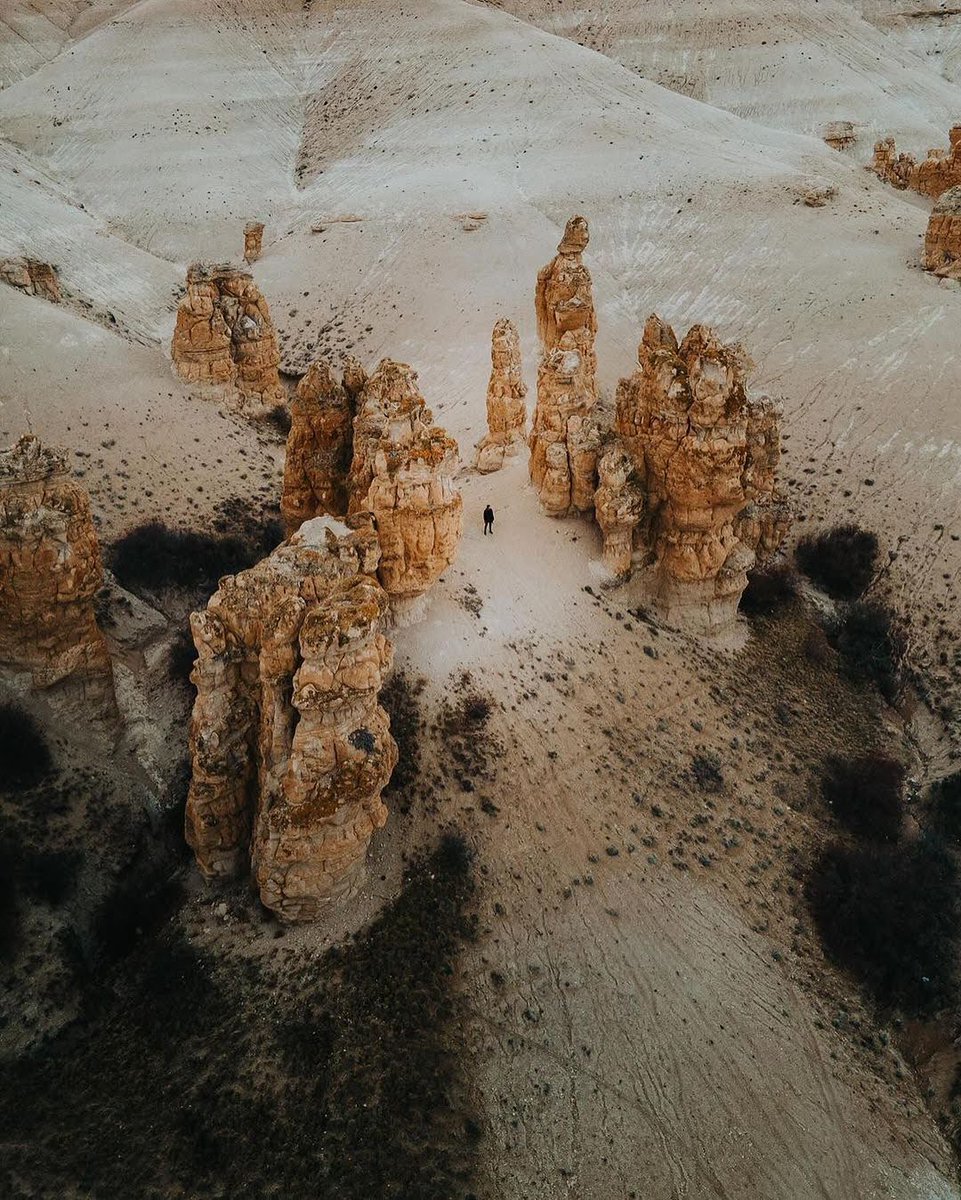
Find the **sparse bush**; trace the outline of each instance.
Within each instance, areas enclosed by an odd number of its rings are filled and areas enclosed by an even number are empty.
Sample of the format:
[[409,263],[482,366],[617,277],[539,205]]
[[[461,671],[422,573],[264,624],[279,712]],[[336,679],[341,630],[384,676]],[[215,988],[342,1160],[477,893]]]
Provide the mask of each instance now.
[[281,440],[285,440],[290,432],[292,421],[290,410],[287,405],[283,404],[269,410],[261,419],[261,423],[277,435]]
[[408,675],[401,669],[391,674],[380,695],[380,701],[390,717],[391,733],[398,745],[399,758],[385,792],[388,797],[397,797],[401,811],[410,811],[412,789],[419,779],[421,767],[420,733],[421,729],[421,718],[419,698],[426,683],[422,679],[412,683]]
[[757,568],[749,573],[747,586],[742,596],[740,604],[741,611],[750,616],[765,616],[774,614],[794,601],[798,592],[798,582],[796,572],[787,563],[776,563]]
[[955,844],[961,844],[961,770],[939,780],[932,785],[929,792],[930,810],[931,825],[944,837]]
[[880,752],[873,752],[853,759],[832,758],[828,761],[822,781],[823,796],[842,825],[859,837],[873,841],[896,842],[900,836],[903,819],[903,788],[906,771],[902,763]]
[[879,1004],[898,1006],[913,1014],[924,1014],[955,996],[956,967],[961,938],[958,866],[955,858],[942,842],[929,836],[892,846],[865,844],[849,847],[839,844],[828,845],[815,864],[807,886],[807,894],[826,952],[836,963],[852,971]]
[[691,770],[694,780],[702,790],[712,793],[717,793],[723,790],[724,782],[720,758],[716,754],[708,752],[694,754]]
[[852,523],[803,537],[799,540],[795,555],[801,572],[835,599],[853,600],[861,597],[873,578],[878,554],[878,540],[876,535]]
[[[213,533],[172,529],[157,521],[147,522],[127,532],[108,549],[107,562],[121,584],[130,590],[145,589],[154,593],[168,588],[213,590],[221,577],[248,568],[265,556],[282,538],[282,530],[273,518],[259,524],[248,514],[222,513],[214,523],[221,528]],[[239,532],[223,532],[232,525]]]
[[35,719],[23,709],[11,703],[0,704],[0,791],[19,792],[38,785],[52,770],[52,758],[44,735]]
[[464,722],[469,725],[478,726],[485,724],[491,715],[492,709],[491,703],[488,698],[477,693],[472,693],[465,698],[460,708]]
[[833,629],[833,641],[849,674],[858,679],[868,679],[876,684],[885,700],[892,704],[897,699],[901,684],[901,671],[907,647],[906,633],[899,615],[883,601],[863,600],[848,605]]

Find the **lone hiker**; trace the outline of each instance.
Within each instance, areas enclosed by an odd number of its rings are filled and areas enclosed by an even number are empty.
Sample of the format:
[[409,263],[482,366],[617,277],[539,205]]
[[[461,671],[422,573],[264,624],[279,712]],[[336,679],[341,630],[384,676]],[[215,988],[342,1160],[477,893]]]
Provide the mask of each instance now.
[[494,512],[489,503],[485,508],[483,515],[484,525],[484,533],[485,537],[489,533],[493,535]]

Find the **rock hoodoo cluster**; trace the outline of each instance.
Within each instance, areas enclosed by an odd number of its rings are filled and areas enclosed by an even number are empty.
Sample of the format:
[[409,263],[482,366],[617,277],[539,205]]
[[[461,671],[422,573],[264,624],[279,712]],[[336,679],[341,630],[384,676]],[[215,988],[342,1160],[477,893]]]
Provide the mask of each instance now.
[[775,483],[780,450],[778,409],[767,399],[749,399],[745,386],[747,360],[740,346],[723,345],[707,327],[694,325],[680,344],[672,329],[654,315],[647,322],[638,353],[639,370],[618,385],[613,440],[600,459],[600,483],[595,500],[597,520],[604,534],[604,560],[615,577],[631,574],[636,548],[642,549],[652,598],[670,617],[714,631],[733,622],[748,570],[758,561],[775,553],[788,527],[787,507]]
[[923,260],[924,268],[943,278],[951,278],[961,281],[961,184],[944,192],[936,202],[930,217],[926,233]]
[[111,664],[106,643],[95,618],[94,599],[103,582],[102,560],[86,492],[69,473],[64,457],[28,435],[0,454],[0,668],[38,689],[54,689],[84,700],[85,711],[111,717],[116,711]]
[[487,393],[487,414],[488,432],[476,445],[475,468],[482,473],[490,473],[503,467],[505,457],[515,455],[526,441],[525,434],[527,415],[525,400],[527,389],[522,377],[520,341],[516,327],[510,320],[502,318],[495,324],[492,335],[491,357],[492,367]]
[[0,280],[29,294],[34,295],[54,303],[61,303],[62,296],[57,269],[52,265],[27,257],[17,257],[0,260]]
[[261,221],[251,221],[246,224],[244,231],[245,242],[244,249],[244,259],[248,264],[252,264],[260,259],[262,252],[262,242],[265,226]]
[[280,358],[278,341],[266,301],[249,274],[231,266],[194,263],[188,270],[186,295],[179,305],[171,353],[178,373],[187,383],[221,388],[238,399],[243,407],[253,411],[269,410],[285,403],[285,393],[278,374]]
[[961,185],[961,125],[956,125],[950,130],[948,150],[937,148],[929,150],[926,158],[919,164],[913,155],[897,152],[894,139],[890,137],[881,140],[876,143],[870,168],[882,181],[890,184],[901,190],[909,189],[936,199],[950,188]]
[[454,560],[462,532],[462,499],[453,482],[458,463],[458,443],[436,424],[417,386],[417,374],[410,366],[384,358],[369,378],[356,360],[347,360],[341,382],[326,362],[315,363],[300,384],[292,408],[292,424],[288,439],[282,508],[289,532],[314,515],[373,514],[380,545],[378,576],[391,601],[394,622],[402,625],[418,619],[428,589]]
[[341,522],[328,517],[311,519],[256,567],[224,579],[205,610],[192,614],[191,623],[197,658],[192,677],[198,691],[189,731],[193,770],[186,811],[186,837],[207,877],[232,875],[250,866],[263,903],[287,921],[315,920],[331,902],[354,891],[361,877],[370,835],[387,820],[381,794],[397,761],[397,750],[377,696],[393,650],[383,634],[389,599],[374,577],[381,552],[369,516]]
[[568,222],[555,259],[538,274],[535,303],[541,351],[537,383],[537,397],[530,437],[530,477],[547,514],[558,517],[589,511],[593,508],[599,432],[591,414],[597,400],[595,338],[597,326],[590,273],[581,259],[590,237],[586,219],[576,215]]

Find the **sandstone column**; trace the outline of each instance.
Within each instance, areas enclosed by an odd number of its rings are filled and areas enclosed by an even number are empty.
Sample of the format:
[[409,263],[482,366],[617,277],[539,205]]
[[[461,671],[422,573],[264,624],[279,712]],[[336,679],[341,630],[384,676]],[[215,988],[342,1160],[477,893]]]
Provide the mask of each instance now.
[[590,275],[581,258],[590,238],[586,219],[577,215],[568,222],[555,259],[538,274],[535,304],[542,355],[538,371],[537,399],[530,438],[530,477],[545,509],[552,517],[591,511],[596,483],[596,454],[600,436],[591,414],[597,399],[594,339],[597,326]]
[[247,264],[252,264],[260,259],[262,252],[262,240],[265,227],[263,223],[258,221],[251,221],[246,224],[244,232],[245,241],[244,250],[244,257]]
[[475,468],[482,473],[488,473],[502,468],[506,456],[514,456],[526,440],[524,434],[527,417],[525,398],[527,389],[522,377],[520,341],[516,328],[511,321],[502,318],[494,326],[491,352],[492,368],[487,391],[487,413],[488,433],[476,445]]
[[32,686],[81,697],[91,713],[114,717],[116,710],[109,650],[95,618],[94,599],[103,582],[102,560],[86,491],[69,475],[64,457],[28,435],[0,454],[0,668],[28,678]]
[[923,260],[924,268],[942,277],[961,280],[961,186],[955,186],[942,194],[935,204],[930,217],[926,233]]
[[320,515],[345,516],[348,506],[347,480],[353,453],[354,399],[324,359],[312,364],[299,383],[290,407],[291,427],[287,442],[281,507],[289,536],[307,519]]

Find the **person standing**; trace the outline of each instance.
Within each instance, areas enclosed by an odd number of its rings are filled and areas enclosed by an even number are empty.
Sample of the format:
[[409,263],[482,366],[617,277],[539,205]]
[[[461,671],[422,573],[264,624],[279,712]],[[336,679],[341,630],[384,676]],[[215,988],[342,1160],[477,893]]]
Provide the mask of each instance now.
[[494,512],[491,506],[488,504],[485,508],[483,513],[484,527],[484,533],[485,537],[489,533],[493,535]]

